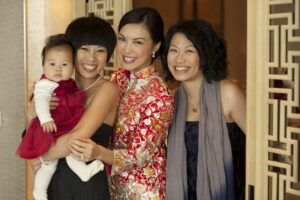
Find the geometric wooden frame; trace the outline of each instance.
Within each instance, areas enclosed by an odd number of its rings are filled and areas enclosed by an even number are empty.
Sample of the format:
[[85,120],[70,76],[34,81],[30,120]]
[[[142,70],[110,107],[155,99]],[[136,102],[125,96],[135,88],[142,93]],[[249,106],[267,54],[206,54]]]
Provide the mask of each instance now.
[[[268,88],[268,106],[269,110],[268,125],[268,148],[267,146],[268,158],[267,162],[268,170],[268,179],[269,199],[284,199],[287,193],[300,197],[299,180],[299,149],[300,127],[297,127],[300,121],[299,86],[299,80],[300,76],[299,71],[300,64],[294,61],[296,57],[300,58],[300,49],[291,49],[289,44],[294,43],[300,45],[300,34],[297,36],[294,31],[300,30],[299,22],[300,20],[299,14],[300,10],[299,0],[269,0],[267,18],[268,22],[267,31],[268,31],[267,38],[268,44],[267,53],[268,61],[267,65],[268,69],[267,78],[269,83]],[[283,84],[275,85],[276,82]]]
[[300,87],[299,81],[300,77],[300,0],[248,0],[247,39],[247,144],[246,199],[295,199],[300,197],[299,159],[300,143],[300,111],[299,107]]

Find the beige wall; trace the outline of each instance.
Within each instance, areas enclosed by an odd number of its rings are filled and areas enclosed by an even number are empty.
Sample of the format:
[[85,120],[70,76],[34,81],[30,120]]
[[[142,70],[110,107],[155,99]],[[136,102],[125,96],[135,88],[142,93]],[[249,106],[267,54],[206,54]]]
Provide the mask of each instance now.
[[32,87],[32,82],[38,80],[42,73],[41,58],[41,53],[44,43],[46,34],[45,25],[45,17],[46,19],[45,10],[45,0],[27,0],[27,18],[26,22],[27,34],[27,71],[27,78],[28,78],[27,82],[29,87]]
[[47,36],[59,33],[64,33],[67,26],[72,20],[73,16],[73,11],[72,0],[46,0],[45,9],[45,32]]

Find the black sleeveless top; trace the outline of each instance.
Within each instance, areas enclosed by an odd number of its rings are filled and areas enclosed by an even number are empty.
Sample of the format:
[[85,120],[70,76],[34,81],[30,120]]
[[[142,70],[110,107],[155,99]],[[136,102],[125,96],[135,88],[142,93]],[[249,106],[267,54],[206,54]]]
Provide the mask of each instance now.
[[[56,171],[53,176],[48,189],[48,200],[110,200],[108,182],[106,170],[101,171],[95,175],[87,182],[82,182],[78,176],[71,170],[67,164],[65,158],[59,160]],[[111,135],[113,131],[112,127],[106,124],[102,124],[96,132],[91,139],[102,146],[107,147],[108,145],[108,140]]]
[[[236,200],[244,200],[245,198],[245,151],[246,139],[245,135],[242,131],[237,125],[238,124],[234,123],[226,123],[227,127],[232,150],[234,176],[235,194]],[[187,153],[187,166],[188,200],[197,200],[196,188],[197,178],[197,171],[198,149],[198,142],[199,122],[186,122],[185,135],[185,142]]]

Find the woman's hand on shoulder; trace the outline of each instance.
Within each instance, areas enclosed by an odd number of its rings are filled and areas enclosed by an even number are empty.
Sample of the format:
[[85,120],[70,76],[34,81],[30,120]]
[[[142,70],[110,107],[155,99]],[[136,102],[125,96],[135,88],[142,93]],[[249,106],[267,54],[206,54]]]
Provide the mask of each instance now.
[[246,97],[245,93],[239,86],[228,80],[222,80],[221,83],[221,96],[224,113],[227,120],[231,120],[235,122],[242,129],[245,134],[246,132]]

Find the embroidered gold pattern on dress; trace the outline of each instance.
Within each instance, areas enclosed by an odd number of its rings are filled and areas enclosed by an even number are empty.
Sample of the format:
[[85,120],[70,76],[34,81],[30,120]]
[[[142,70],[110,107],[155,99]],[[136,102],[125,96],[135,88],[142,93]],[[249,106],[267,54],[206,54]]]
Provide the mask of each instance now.
[[114,165],[118,166],[122,163],[122,159],[123,160],[121,156],[117,155],[116,156],[114,159]]
[[146,168],[144,168],[144,173],[147,178],[149,178],[153,176],[154,172],[154,170],[148,167]]
[[119,107],[113,144],[114,144],[114,151],[115,159],[111,171],[111,197],[118,199],[165,199],[165,147],[166,133],[172,119],[173,101],[169,91],[161,78],[158,74],[153,66],[149,66],[136,73],[130,75],[130,77],[126,76],[126,71],[121,68],[115,71],[113,76],[118,78],[114,80],[120,87],[120,93],[121,103]]

